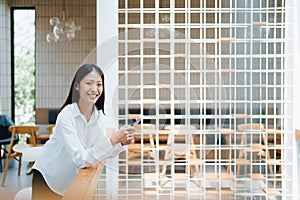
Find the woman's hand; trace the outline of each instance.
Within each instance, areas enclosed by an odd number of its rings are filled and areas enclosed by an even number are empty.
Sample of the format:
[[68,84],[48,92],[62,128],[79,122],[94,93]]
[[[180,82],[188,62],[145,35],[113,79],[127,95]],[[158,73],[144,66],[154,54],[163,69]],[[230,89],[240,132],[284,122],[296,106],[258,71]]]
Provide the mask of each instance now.
[[127,145],[132,143],[133,141],[134,136],[134,132],[135,130],[133,126],[126,125],[124,126],[123,126],[118,130],[113,133],[110,138],[110,140],[113,146],[119,143],[121,143],[123,145]]

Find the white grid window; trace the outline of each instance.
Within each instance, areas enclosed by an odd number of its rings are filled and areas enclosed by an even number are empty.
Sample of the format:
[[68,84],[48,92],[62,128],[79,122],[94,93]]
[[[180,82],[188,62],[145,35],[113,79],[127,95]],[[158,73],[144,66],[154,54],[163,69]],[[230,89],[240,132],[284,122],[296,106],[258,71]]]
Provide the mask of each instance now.
[[119,160],[120,167],[119,176],[119,198],[129,199],[133,198],[146,199],[178,198],[191,199],[278,199],[291,197],[291,193],[281,183],[290,180],[282,170],[283,164],[292,165],[288,162],[284,163],[283,153],[285,149],[284,140],[284,68],[285,2],[281,0],[246,1],[232,0],[209,0],[203,1],[181,0],[146,0],[119,0],[119,60],[119,125],[134,123],[137,119],[141,120],[138,125],[134,144],[130,145],[128,150],[120,155]]

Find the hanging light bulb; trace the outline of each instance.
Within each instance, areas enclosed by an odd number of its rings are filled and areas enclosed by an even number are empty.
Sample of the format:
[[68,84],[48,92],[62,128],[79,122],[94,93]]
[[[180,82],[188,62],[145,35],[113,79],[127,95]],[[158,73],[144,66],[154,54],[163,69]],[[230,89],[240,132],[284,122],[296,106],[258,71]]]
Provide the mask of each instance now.
[[53,41],[55,42],[70,41],[74,39],[75,39],[75,32],[81,29],[81,27],[80,26],[76,26],[74,21],[70,20],[65,21],[65,9],[63,9],[63,17],[62,22],[58,17],[54,17],[50,18],[49,22],[52,27],[53,25],[53,28],[52,32],[48,33],[46,36],[46,38],[47,42],[51,42]]
[[51,18],[50,19],[50,24],[53,26],[60,23],[60,21],[58,17],[53,17]]

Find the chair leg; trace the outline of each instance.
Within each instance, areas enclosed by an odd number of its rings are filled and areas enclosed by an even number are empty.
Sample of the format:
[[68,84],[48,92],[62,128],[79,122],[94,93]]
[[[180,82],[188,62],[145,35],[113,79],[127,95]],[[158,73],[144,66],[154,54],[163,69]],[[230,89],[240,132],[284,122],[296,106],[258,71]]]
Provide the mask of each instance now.
[[[126,167],[125,163],[121,170],[122,175],[124,175],[125,176],[128,170],[126,168],[129,166]],[[125,178],[122,179],[124,179],[121,184],[123,187],[125,184]]]
[[19,157],[18,168],[18,176],[20,176],[21,164],[21,156]]
[[[270,174],[274,175],[273,166],[269,164],[268,167],[269,165]],[[275,164],[275,166],[276,166],[276,165]]]
[[240,172],[241,165],[237,165],[236,178],[236,185],[238,183],[238,179]]
[[0,169],[1,174],[3,170],[2,167],[2,155],[0,155],[0,166],[1,164]]
[[150,154],[147,155],[148,163],[147,161],[148,167],[147,166],[148,172],[151,172],[150,160],[151,158],[150,159]]
[[277,180],[277,185],[280,185],[281,184],[281,180],[280,179],[283,179],[282,178],[282,167],[280,163],[279,168],[277,173],[280,174],[280,178],[278,181]]
[[1,145],[0,152],[0,172],[2,173],[3,172],[2,161],[2,159],[6,156],[4,155],[8,153],[5,148],[5,145]]
[[2,171],[2,147],[1,145],[0,152],[0,171],[2,174],[3,169]]
[[2,178],[2,187],[4,187],[6,177],[7,173],[10,160],[10,156],[7,156],[6,163],[4,171],[4,174]]
[[29,165],[30,163],[30,167],[26,173],[26,175],[29,175],[33,173],[33,168],[32,168],[34,164],[34,162],[30,162]]
[[198,178],[200,178],[200,169],[199,171],[200,165],[195,165],[195,170]]

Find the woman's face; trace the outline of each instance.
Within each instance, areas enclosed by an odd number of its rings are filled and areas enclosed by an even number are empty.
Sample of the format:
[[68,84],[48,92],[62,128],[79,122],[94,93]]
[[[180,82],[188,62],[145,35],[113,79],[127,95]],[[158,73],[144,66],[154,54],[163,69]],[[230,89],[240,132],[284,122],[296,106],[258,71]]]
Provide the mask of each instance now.
[[94,70],[88,74],[77,84],[76,89],[79,93],[79,101],[86,104],[95,104],[101,95],[103,91],[103,87],[102,80],[101,76]]

